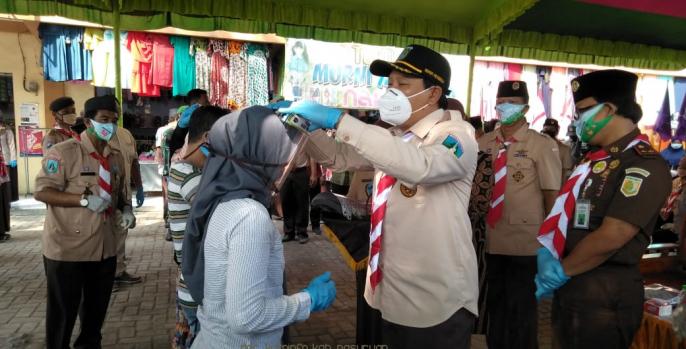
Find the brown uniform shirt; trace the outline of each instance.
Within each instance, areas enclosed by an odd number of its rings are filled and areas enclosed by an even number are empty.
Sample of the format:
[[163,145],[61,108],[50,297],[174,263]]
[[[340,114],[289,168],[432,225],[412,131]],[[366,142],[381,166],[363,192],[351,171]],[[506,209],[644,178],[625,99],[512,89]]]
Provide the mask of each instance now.
[[66,134],[67,131],[60,129],[51,129],[47,133],[43,139],[42,144],[42,148],[45,155],[50,148],[51,148],[55,145],[63,142],[73,138],[70,135]]
[[566,182],[569,177],[573,171],[574,166],[574,162],[572,156],[572,149],[567,145],[563,143],[558,140],[556,140],[559,150],[559,154],[561,162],[562,170],[562,183]]
[[321,131],[311,133],[307,153],[324,166],[337,170],[375,169],[375,186],[385,172],[399,179],[389,193],[383,227],[384,232],[379,262],[383,272],[383,279],[373,292],[368,282],[364,296],[370,306],[381,311],[383,319],[400,325],[416,327],[430,327],[444,322],[462,307],[477,315],[478,281],[476,256],[472,243],[472,231],[467,209],[476,164],[477,150],[473,127],[463,120],[460,114],[439,109],[421,120],[404,134],[397,128],[388,130],[364,123],[350,116],[344,116],[341,120],[334,140]]
[[636,130],[605,149],[611,158],[593,163],[591,172],[581,187],[579,197],[583,200],[589,200],[591,204],[589,229],[575,228],[572,219],[568,228],[564,256],[568,255],[583,238],[600,227],[605,217],[611,217],[631,224],[640,228],[640,232],[608,259],[605,263],[631,265],[639,263],[652,235],[658,215],[671,190],[671,177],[667,163],[652,147],[642,144],[624,152],[625,147],[640,133]]
[[131,186],[131,171],[132,163],[137,160],[136,143],[134,138],[128,130],[122,127],[118,127],[116,132],[110,142],[110,147],[120,152],[124,160],[124,177],[125,197],[127,202],[131,202],[132,195]]
[[[532,130],[525,124],[512,137],[516,140],[508,147],[507,156],[507,178],[503,214],[495,229],[487,227],[486,238],[486,248],[488,253],[492,254],[522,256],[534,256],[540,245],[537,239],[538,230],[546,215],[542,190],[558,191],[561,187],[562,169],[557,143],[553,139]],[[485,135],[478,140],[479,150],[492,155],[494,161],[502,144],[497,139],[503,139],[500,129],[496,130]]]
[[[43,253],[47,258],[60,261],[99,261],[116,255],[115,237],[113,231],[115,223],[114,214],[108,217],[83,207],[60,207],[49,205],[45,220],[43,238]],[[53,146],[43,158],[43,166],[36,179],[36,191],[41,191],[47,188],[74,194],[83,194],[87,188],[95,195],[99,193],[98,180],[99,162],[89,154],[96,150],[84,131],[80,141],[72,139]],[[112,202],[115,209],[124,204],[121,200],[124,194],[124,160],[120,153],[106,146],[103,155],[109,158],[112,190]]]

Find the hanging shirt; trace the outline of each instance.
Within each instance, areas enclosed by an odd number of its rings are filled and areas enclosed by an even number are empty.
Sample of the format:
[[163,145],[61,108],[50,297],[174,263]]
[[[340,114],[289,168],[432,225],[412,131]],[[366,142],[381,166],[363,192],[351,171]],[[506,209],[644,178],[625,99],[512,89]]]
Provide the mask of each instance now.
[[46,80],[55,81],[64,81],[68,80],[67,71],[67,54],[66,39],[64,31],[64,27],[50,24],[41,24],[39,28],[39,36],[42,41],[42,48],[43,72]]
[[153,42],[152,76],[153,84],[157,86],[171,88],[173,84],[173,79],[172,79],[174,63],[174,49],[171,44],[168,36],[155,34],[149,34]]
[[160,95],[159,87],[153,84],[152,62],[153,58],[153,40],[147,33],[135,32],[129,32],[127,36],[127,47],[131,52],[133,63],[132,62],[131,85],[131,92],[136,93],[142,96],[154,96],[156,97]]
[[174,48],[173,91],[173,96],[186,95],[195,86],[196,74],[195,50],[190,48],[191,40],[189,37],[181,37],[175,36],[170,38],[171,44]]
[[84,32],[83,39],[82,55],[83,67],[84,80],[94,80],[93,71],[93,63],[92,65],[93,58],[93,54],[95,50],[104,40],[104,30],[100,29],[90,28],[86,28]]
[[255,44],[247,44],[248,63],[247,82],[247,106],[260,105],[265,105],[269,103],[268,79],[267,60],[268,52],[263,45]]
[[68,80],[85,80],[84,71],[84,65],[82,47],[84,28],[69,27],[65,27],[65,42],[67,46],[67,68]]
[[229,95],[229,106],[236,108],[241,108],[245,106],[247,98],[246,94],[247,74],[248,67],[246,45],[240,42],[229,42],[229,84],[230,88]]
[[208,45],[207,40],[197,39],[192,39],[191,44],[192,48],[195,52],[195,88],[202,89],[209,92],[210,90],[210,76],[211,72],[210,68],[211,64],[211,57],[208,53]]
[[211,75],[210,79],[211,83],[210,96],[210,103],[213,105],[225,108],[227,108],[229,88],[228,82],[229,76],[229,66],[228,62],[224,57],[221,52],[215,52],[212,54],[211,67]]
[[[92,55],[93,73],[93,86],[115,88],[116,73],[115,66],[114,37],[113,31],[109,30],[105,30],[103,34],[102,40],[95,45]],[[130,78],[131,74],[132,58],[129,50],[126,46],[127,42],[127,32],[122,32],[120,37],[121,39],[120,60],[121,76],[121,85],[123,89],[130,89]],[[86,40],[87,45],[93,45],[93,39]]]

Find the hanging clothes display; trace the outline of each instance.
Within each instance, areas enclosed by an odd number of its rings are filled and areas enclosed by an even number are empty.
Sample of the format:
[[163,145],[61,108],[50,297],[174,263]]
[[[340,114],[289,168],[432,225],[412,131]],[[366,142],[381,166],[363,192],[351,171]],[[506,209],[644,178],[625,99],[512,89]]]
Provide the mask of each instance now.
[[127,47],[131,52],[133,62],[131,78],[132,81],[131,92],[139,94],[141,96],[160,96],[160,91],[158,86],[153,84],[152,60],[153,58],[153,41],[149,34],[138,32],[129,32],[127,36]]
[[191,49],[191,39],[188,37],[183,37],[175,36],[170,39],[174,51],[173,78],[173,96],[183,95],[187,95],[188,92],[195,87],[196,77],[196,67],[194,50]]
[[65,27],[65,42],[67,46],[67,80],[84,80],[87,78],[84,73],[83,50],[82,45],[84,29],[83,28],[69,27]]
[[210,103],[219,107],[226,108],[228,104],[229,84],[229,64],[224,56],[228,46],[226,42],[211,40],[209,49],[212,53],[211,64],[211,73],[210,77],[211,85],[209,93]]
[[267,68],[267,60],[268,52],[264,45],[254,44],[250,43],[246,45],[247,47],[248,62],[247,105],[249,106],[260,105],[265,105],[269,103],[268,88],[269,80]]
[[64,32],[61,26],[45,24],[41,24],[39,28],[39,36],[42,41],[42,56],[43,74],[46,80],[55,81],[67,81],[67,50],[66,46]]
[[[105,30],[103,34],[103,40],[97,44],[92,53],[93,77],[93,86],[115,88],[115,66],[114,43],[114,32],[111,30]],[[130,87],[132,60],[131,54],[129,50],[126,46],[127,42],[127,32],[121,32],[120,38],[121,44],[120,54],[121,56],[120,64],[121,72],[121,84],[123,89],[129,89]]]
[[100,29],[92,28],[86,28],[83,35],[83,45],[82,56],[83,66],[84,80],[93,80],[93,73],[92,56],[93,52],[98,45],[104,40],[104,30]]
[[245,43],[233,41],[229,43],[229,86],[230,86],[228,99],[229,107],[234,109],[245,107],[247,98],[246,93],[246,83],[248,71],[247,52]]
[[201,89],[206,91],[210,91],[210,78],[211,56],[208,52],[208,41],[200,39],[191,39],[191,48],[194,52],[195,56],[195,88]]
[[165,35],[154,34],[150,34],[153,44],[152,73],[152,83],[157,86],[161,87],[170,88],[173,86],[173,70],[174,64],[173,62],[175,53],[174,52],[174,48],[171,44],[169,37]]

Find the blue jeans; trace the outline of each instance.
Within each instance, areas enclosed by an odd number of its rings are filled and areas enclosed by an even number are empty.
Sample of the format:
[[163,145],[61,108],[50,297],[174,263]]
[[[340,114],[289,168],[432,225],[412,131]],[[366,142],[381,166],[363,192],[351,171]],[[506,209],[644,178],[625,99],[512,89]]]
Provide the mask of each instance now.
[[200,323],[197,317],[197,308],[187,308],[182,306],[183,311],[189,326],[190,334],[190,341],[189,345],[192,344],[194,339],[198,334],[200,330]]

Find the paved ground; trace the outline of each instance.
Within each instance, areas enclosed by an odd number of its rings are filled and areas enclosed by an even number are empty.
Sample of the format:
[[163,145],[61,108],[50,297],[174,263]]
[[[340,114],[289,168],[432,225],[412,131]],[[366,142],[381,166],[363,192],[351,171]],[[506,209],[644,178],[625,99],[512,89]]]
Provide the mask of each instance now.
[[[172,260],[172,246],[163,239],[164,230],[159,209],[161,202],[160,198],[147,198],[145,206],[137,210],[138,226],[128,234],[127,247],[129,272],[144,277],[144,283],[124,288],[113,295],[103,331],[103,344],[105,348],[169,348],[175,320],[174,307],[174,295],[176,267]],[[45,283],[40,244],[45,210],[42,205],[31,200],[23,200],[12,208],[12,241],[0,245],[0,339],[0,348],[44,348]],[[332,308],[323,313],[314,314],[308,321],[291,327],[291,339],[293,343],[342,345],[355,343],[355,288],[354,275],[345,265],[335,249],[324,237],[312,236],[308,244],[287,243],[285,247],[288,288],[291,292],[305,287],[311,278],[325,271],[331,271],[338,288],[338,297]],[[544,325],[549,320],[549,305],[541,308],[541,348],[550,348],[550,328]],[[474,337],[473,348],[486,348],[483,338]]]

